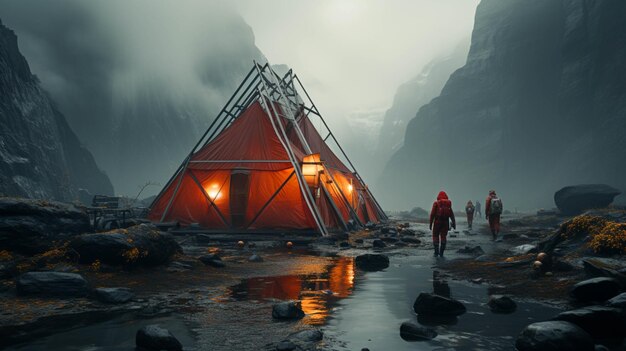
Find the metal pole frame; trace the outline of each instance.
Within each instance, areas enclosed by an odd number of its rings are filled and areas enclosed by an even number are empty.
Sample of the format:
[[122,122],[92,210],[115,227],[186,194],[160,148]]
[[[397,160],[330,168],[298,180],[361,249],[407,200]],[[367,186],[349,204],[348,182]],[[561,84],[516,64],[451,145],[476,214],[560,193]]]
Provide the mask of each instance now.
[[[356,178],[363,184],[365,183],[352,162],[345,152],[341,145],[336,138],[334,134],[327,124],[325,120],[322,116],[317,107],[304,87],[298,76],[294,74],[293,80],[297,82],[300,87],[311,104],[311,108],[307,110],[313,113],[319,117],[330,136],[338,147],[342,154],[349,164]],[[366,191],[376,206],[379,213],[383,219],[389,219],[382,209],[382,208],[373,195],[370,191],[368,187],[366,187]]]
[[295,173],[295,171],[294,171],[290,173],[290,174],[280,186],[264,204],[261,208],[255,215],[253,218],[245,227],[248,228],[257,220],[266,208],[282,190]]

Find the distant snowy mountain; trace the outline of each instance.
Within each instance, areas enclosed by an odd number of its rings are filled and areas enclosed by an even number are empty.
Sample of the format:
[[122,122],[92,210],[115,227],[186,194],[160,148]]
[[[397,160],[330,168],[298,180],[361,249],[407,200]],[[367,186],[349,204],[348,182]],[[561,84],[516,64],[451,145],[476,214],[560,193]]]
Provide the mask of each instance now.
[[83,147],[46,92],[42,89],[38,80],[31,72],[27,62],[20,52],[16,35],[0,22],[0,194],[5,195],[70,201],[77,199],[77,189],[83,188],[97,194],[113,194],[113,188],[108,178],[97,166],[90,152]]
[[[385,112],[384,121],[380,129],[378,145],[376,151],[376,160],[384,164],[388,161],[392,154],[398,150],[404,143],[404,136],[408,122],[414,118],[420,107],[428,103],[435,97],[439,95],[445,83],[453,72],[464,65],[469,51],[469,39],[460,43],[450,55],[435,59],[425,66],[418,76],[400,86],[397,91],[392,106]],[[382,167],[380,167],[375,177],[379,176],[382,172]]]

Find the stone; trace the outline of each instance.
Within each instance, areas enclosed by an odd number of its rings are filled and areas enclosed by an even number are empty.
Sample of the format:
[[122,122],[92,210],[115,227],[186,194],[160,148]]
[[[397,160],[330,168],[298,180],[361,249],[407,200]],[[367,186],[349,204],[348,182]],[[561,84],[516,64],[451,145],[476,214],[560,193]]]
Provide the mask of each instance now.
[[525,245],[520,245],[512,248],[509,250],[513,253],[518,255],[522,255],[537,251],[536,247],[534,245],[528,244],[523,244]]
[[621,290],[621,286],[617,280],[613,278],[603,277],[599,277],[586,280],[578,283],[573,286],[570,291],[570,296],[579,301],[584,302],[594,302],[592,301],[603,302],[619,294]]
[[136,344],[137,348],[149,350],[183,351],[182,343],[168,330],[158,325],[147,325],[136,332]]
[[262,262],[264,261],[262,257],[256,254],[252,254],[248,259],[249,262]]
[[457,253],[464,254],[468,254],[473,255],[480,256],[484,254],[484,250],[479,246],[469,247],[471,246],[466,246],[462,248],[457,250]]
[[54,201],[37,200],[0,197],[0,251],[5,250],[30,255],[45,252],[54,246],[54,241],[59,241],[71,238],[76,235],[91,231],[89,217],[87,213],[73,205]]
[[295,333],[290,335],[288,339],[295,339],[307,342],[314,342],[321,341],[323,338],[323,332],[319,330],[315,329],[313,330],[306,330]]
[[216,254],[208,254],[206,255],[201,256],[197,259],[200,261],[205,265],[217,268],[221,268],[225,267],[225,265],[220,256]]
[[385,269],[389,267],[389,260],[388,256],[381,254],[363,254],[355,257],[355,263],[358,268],[365,271],[377,271]]
[[418,314],[452,316],[457,316],[466,312],[466,307],[459,301],[439,295],[427,293],[420,293],[420,294],[415,301],[413,307],[414,311]]
[[89,292],[88,282],[80,275],[73,273],[55,272],[28,272],[18,277],[16,284],[18,295],[35,295],[59,297],[81,297],[86,296]]
[[161,232],[153,225],[141,224],[125,229],[118,229],[104,233],[84,234],[76,237],[71,241],[69,246],[79,254],[80,262],[88,264],[98,260],[102,263],[112,265],[137,266],[156,266],[168,262],[174,254],[182,252],[181,248],[172,235]]
[[421,242],[421,240],[413,237],[402,237],[402,239],[401,239],[403,242],[415,244],[420,244]]
[[339,247],[342,248],[350,248],[350,246],[349,242],[343,241],[339,243]]
[[626,286],[626,263],[621,260],[607,258],[593,257],[594,258],[586,257],[582,259],[584,271],[591,276],[596,277],[610,277],[619,280],[622,285]]
[[282,341],[278,343],[276,347],[276,351],[291,351],[296,350],[297,346],[292,342],[287,340],[286,341]]
[[382,248],[386,247],[386,246],[385,242],[380,239],[374,239],[372,242],[372,246],[375,248]]
[[626,309],[626,292],[618,295],[610,299],[606,302],[606,306],[618,308]]
[[584,330],[595,339],[620,338],[626,337],[626,317],[620,309],[616,308],[601,306],[591,306],[583,308],[563,312],[557,315],[554,319],[569,322],[575,324]]
[[410,341],[418,341],[431,340],[437,336],[437,332],[433,329],[425,327],[409,322],[403,322],[400,328],[400,335],[403,340]]
[[492,312],[506,314],[514,312],[518,306],[516,304],[510,297],[502,295],[491,295],[487,304],[490,308]]
[[610,349],[603,345],[597,344],[599,345],[595,345],[594,350],[595,351],[610,351]]
[[280,320],[289,320],[300,319],[304,317],[305,315],[299,304],[295,301],[286,301],[288,302],[283,302],[273,305],[272,310],[272,318]]
[[379,239],[386,243],[395,243],[399,241],[399,239],[394,237],[381,237],[383,238]]
[[604,208],[611,204],[616,196],[622,193],[619,190],[604,184],[584,184],[582,185],[568,186],[561,189],[555,193],[554,198],[555,203],[560,211],[564,214],[569,215],[574,215],[579,214],[589,209],[600,208]]
[[518,336],[516,340],[515,346],[518,351],[535,351],[539,350],[562,351],[594,351],[594,342],[590,335],[578,326],[569,322],[561,321],[547,321],[534,323],[526,326]]
[[355,239],[354,242],[358,244],[363,244],[364,242],[364,240],[359,238],[360,239]]
[[489,255],[487,254],[483,254],[485,255],[481,255],[475,258],[474,261],[483,262],[488,262],[492,261],[493,258]]
[[178,272],[182,272],[187,271],[193,269],[193,266],[190,264],[178,261],[172,261],[168,266],[166,271],[174,273]]
[[134,298],[134,294],[131,289],[127,288],[119,287],[114,288],[96,288],[94,291],[96,298],[100,301],[104,303],[115,304],[122,304],[128,302]]

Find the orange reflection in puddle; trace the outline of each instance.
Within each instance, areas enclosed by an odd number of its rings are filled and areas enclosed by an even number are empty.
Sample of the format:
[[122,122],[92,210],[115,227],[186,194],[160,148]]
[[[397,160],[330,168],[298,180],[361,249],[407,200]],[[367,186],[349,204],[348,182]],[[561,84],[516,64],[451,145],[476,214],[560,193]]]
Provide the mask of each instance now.
[[267,299],[300,300],[303,311],[307,314],[304,323],[315,325],[324,324],[330,313],[333,303],[340,299],[348,297],[352,293],[355,272],[353,258],[347,257],[340,257],[322,273],[318,274],[251,278],[231,288],[231,294],[235,299],[258,300]]

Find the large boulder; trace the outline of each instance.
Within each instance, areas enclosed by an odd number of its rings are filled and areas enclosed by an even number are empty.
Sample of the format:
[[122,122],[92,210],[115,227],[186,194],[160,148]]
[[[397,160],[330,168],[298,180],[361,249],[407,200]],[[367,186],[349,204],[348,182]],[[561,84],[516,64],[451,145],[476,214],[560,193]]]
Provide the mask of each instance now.
[[402,339],[409,341],[418,341],[431,340],[437,336],[437,332],[433,329],[421,326],[414,323],[408,322],[403,322],[400,328],[400,335]]
[[557,315],[554,319],[573,323],[582,328],[594,338],[598,339],[613,338],[621,338],[626,337],[626,317],[620,309],[601,306],[592,306],[564,312]]
[[77,237],[70,242],[70,246],[80,255],[79,260],[84,263],[91,263],[98,260],[102,263],[113,265],[136,265],[153,266],[165,263],[176,253],[182,252],[181,247],[170,234],[161,232],[151,225],[142,224],[125,229],[118,229],[104,233],[84,234]]
[[377,271],[382,270],[389,267],[389,260],[388,256],[381,254],[363,254],[356,257],[355,260],[356,266],[360,269],[366,271]]
[[59,297],[81,297],[86,296],[89,292],[89,287],[88,283],[81,275],[73,273],[55,272],[30,272],[20,275],[16,282],[17,291],[19,295],[35,295]]
[[419,315],[423,314],[428,315],[457,316],[466,312],[466,307],[459,301],[439,295],[427,293],[420,293],[420,294],[415,301],[413,307],[414,311]]
[[53,246],[55,241],[60,241],[82,233],[89,232],[91,228],[88,213],[70,204],[52,201],[11,198],[0,198],[0,250],[6,250],[26,254],[36,254],[46,251]]
[[304,318],[305,314],[298,303],[294,301],[286,301],[288,302],[283,302],[273,305],[272,312],[272,318],[280,320],[290,320]]
[[138,349],[151,350],[181,351],[183,350],[182,344],[180,342],[170,331],[157,325],[147,325],[136,332],[136,345]]
[[579,282],[572,287],[569,294],[575,299],[582,302],[603,302],[619,294],[621,290],[620,284],[616,279],[607,277],[598,277]]
[[568,186],[556,192],[554,196],[554,200],[556,205],[563,214],[574,215],[579,214],[589,209],[606,207],[612,203],[615,197],[621,193],[619,190],[604,184],[586,184],[582,185]]
[[594,342],[590,335],[578,326],[569,322],[561,321],[545,321],[531,324],[524,328],[517,338],[515,345],[518,351],[535,351],[539,350],[546,351],[594,351]]

